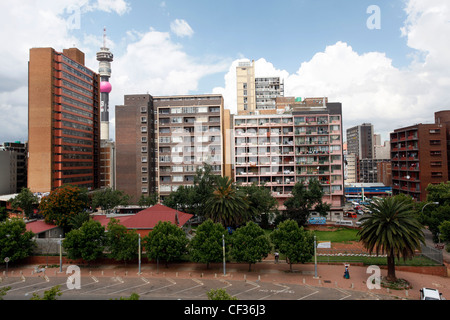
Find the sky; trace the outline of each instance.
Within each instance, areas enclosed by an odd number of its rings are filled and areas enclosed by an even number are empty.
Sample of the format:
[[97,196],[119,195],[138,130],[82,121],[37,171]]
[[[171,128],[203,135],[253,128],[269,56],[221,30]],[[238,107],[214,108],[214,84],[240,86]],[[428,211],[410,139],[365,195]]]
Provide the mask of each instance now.
[[107,30],[107,45],[113,53],[110,102],[110,136],[114,138],[114,106],[123,104],[124,95],[148,93],[155,96],[166,95],[219,93],[223,95],[226,108],[236,113],[236,89],[235,70],[239,61],[255,60],[256,76],[280,76],[285,82],[285,96],[306,97],[328,97],[330,102],[342,102],[344,133],[347,128],[364,123],[372,123],[375,131],[386,141],[393,130],[418,123],[430,123],[434,121],[434,112],[450,108],[450,0],[283,0],[277,1],[253,0],[22,0],[18,1],[0,1],[0,38],[3,44],[0,49],[0,141],[27,141],[27,101],[28,97],[27,68],[30,47],[52,47],[58,51],[76,46],[86,54],[86,67],[98,71],[96,53],[103,44],[103,28]]

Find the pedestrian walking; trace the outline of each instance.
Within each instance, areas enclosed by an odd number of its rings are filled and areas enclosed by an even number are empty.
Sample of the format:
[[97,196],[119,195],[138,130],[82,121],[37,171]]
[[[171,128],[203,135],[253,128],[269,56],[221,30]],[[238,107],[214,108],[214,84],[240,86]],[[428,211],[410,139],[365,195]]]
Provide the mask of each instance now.
[[274,253],[275,259],[275,263],[278,263],[279,257],[279,253],[277,252]]
[[345,279],[349,279],[350,278],[349,271],[349,265],[347,262],[345,265],[344,277]]

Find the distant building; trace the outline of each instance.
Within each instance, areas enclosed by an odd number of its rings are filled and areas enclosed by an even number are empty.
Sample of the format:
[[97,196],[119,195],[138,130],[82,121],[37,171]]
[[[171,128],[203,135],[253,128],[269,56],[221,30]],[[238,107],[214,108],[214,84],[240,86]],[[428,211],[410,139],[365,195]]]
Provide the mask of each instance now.
[[426,201],[426,189],[429,184],[437,184],[448,181],[449,177],[449,159],[447,147],[450,128],[447,127],[450,123],[450,111],[446,110],[435,113],[435,124],[418,124],[394,130],[390,135],[391,151],[392,173],[392,184],[393,194],[397,194],[402,193],[407,194],[419,201]]
[[206,163],[211,164],[214,174],[232,176],[231,163],[226,162],[230,154],[229,146],[224,143],[230,139],[227,131],[230,127],[231,117],[228,110],[224,110],[223,97],[215,94],[153,97],[148,95],[126,95],[124,105],[116,107],[116,174],[117,188],[132,196],[135,203],[141,195],[147,195],[157,192],[162,200],[173,191],[177,190],[181,186],[193,185],[196,170]]
[[255,65],[254,61],[250,62],[244,62],[240,62],[236,69],[237,91],[237,111],[238,115],[249,114],[269,114],[276,109],[277,105],[276,99],[284,96],[284,81],[278,77],[255,77]]
[[6,195],[16,193],[17,187],[17,173],[18,153],[14,151],[4,150],[0,150],[0,195]]
[[85,66],[84,53],[76,48],[64,49],[62,53],[56,51],[52,48],[31,48],[30,53],[28,81],[28,134],[29,138],[28,145],[29,156],[28,161],[28,186],[32,192],[48,192],[64,184],[70,184],[91,189],[99,188],[100,134],[100,104],[99,75]]
[[273,195],[278,201],[280,210],[284,209],[283,202],[292,195],[293,186],[298,182],[303,181],[307,183],[312,179],[317,179],[321,184],[325,194],[323,201],[329,203],[333,211],[342,210],[344,189],[343,185],[344,177],[342,141],[342,112],[340,103],[328,103],[326,98],[309,98],[302,101],[290,98],[291,104],[282,99],[283,106],[287,112],[280,113],[281,107],[272,110],[272,114],[248,115],[238,115],[234,117],[234,128],[235,182],[240,185],[250,185],[254,183],[269,188]]
[[13,142],[4,142],[2,147],[0,148],[9,151],[13,151],[17,153],[16,174],[16,188],[15,192],[19,193],[22,188],[27,188],[27,158],[28,146],[27,142],[23,143],[19,141]]

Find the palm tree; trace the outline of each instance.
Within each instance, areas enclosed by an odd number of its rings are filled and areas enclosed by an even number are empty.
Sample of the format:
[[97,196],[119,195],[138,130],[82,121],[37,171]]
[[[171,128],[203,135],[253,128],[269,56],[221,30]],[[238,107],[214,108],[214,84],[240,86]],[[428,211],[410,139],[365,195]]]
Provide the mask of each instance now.
[[374,250],[378,256],[380,252],[387,255],[388,272],[387,277],[387,281],[396,281],[395,270],[395,257],[400,258],[401,256],[405,260],[414,256],[414,251],[420,248],[420,242],[424,243],[424,235],[422,230],[422,226],[418,221],[411,204],[403,200],[396,197],[387,197],[380,199],[374,200],[370,207],[372,211],[371,215],[360,219],[362,228],[358,233],[360,240],[371,254]]
[[232,181],[229,177],[219,177],[216,182],[216,186],[213,192],[206,202],[205,208],[206,214],[206,218],[209,218],[215,222],[218,222],[225,226],[234,226],[245,223],[249,220],[250,216],[248,209],[248,204],[243,195],[237,191]]

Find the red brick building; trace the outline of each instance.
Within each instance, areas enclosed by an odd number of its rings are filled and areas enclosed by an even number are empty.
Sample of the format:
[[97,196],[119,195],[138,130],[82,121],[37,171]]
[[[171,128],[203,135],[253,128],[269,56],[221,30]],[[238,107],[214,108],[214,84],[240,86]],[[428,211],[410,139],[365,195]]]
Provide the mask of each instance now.
[[28,81],[29,79],[28,93],[29,97],[28,110],[28,187],[34,192],[48,192],[64,184],[70,184],[92,189],[96,189],[99,185],[100,118],[99,103],[99,75],[86,67],[84,53],[76,48],[64,49],[62,53],[56,51],[52,48],[31,48],[30,52]]
[[392,185],[393,195],[404,193],[412,196],[415,200],[422,201],[426,201],[426,189],[429,184],[435,184],[448,181],[449,177],[449,159],[447,146],[449,139],[450,110],[435,113],[435,124],[419,124],[394,130],[390,135],[391,149],[392,177]]

